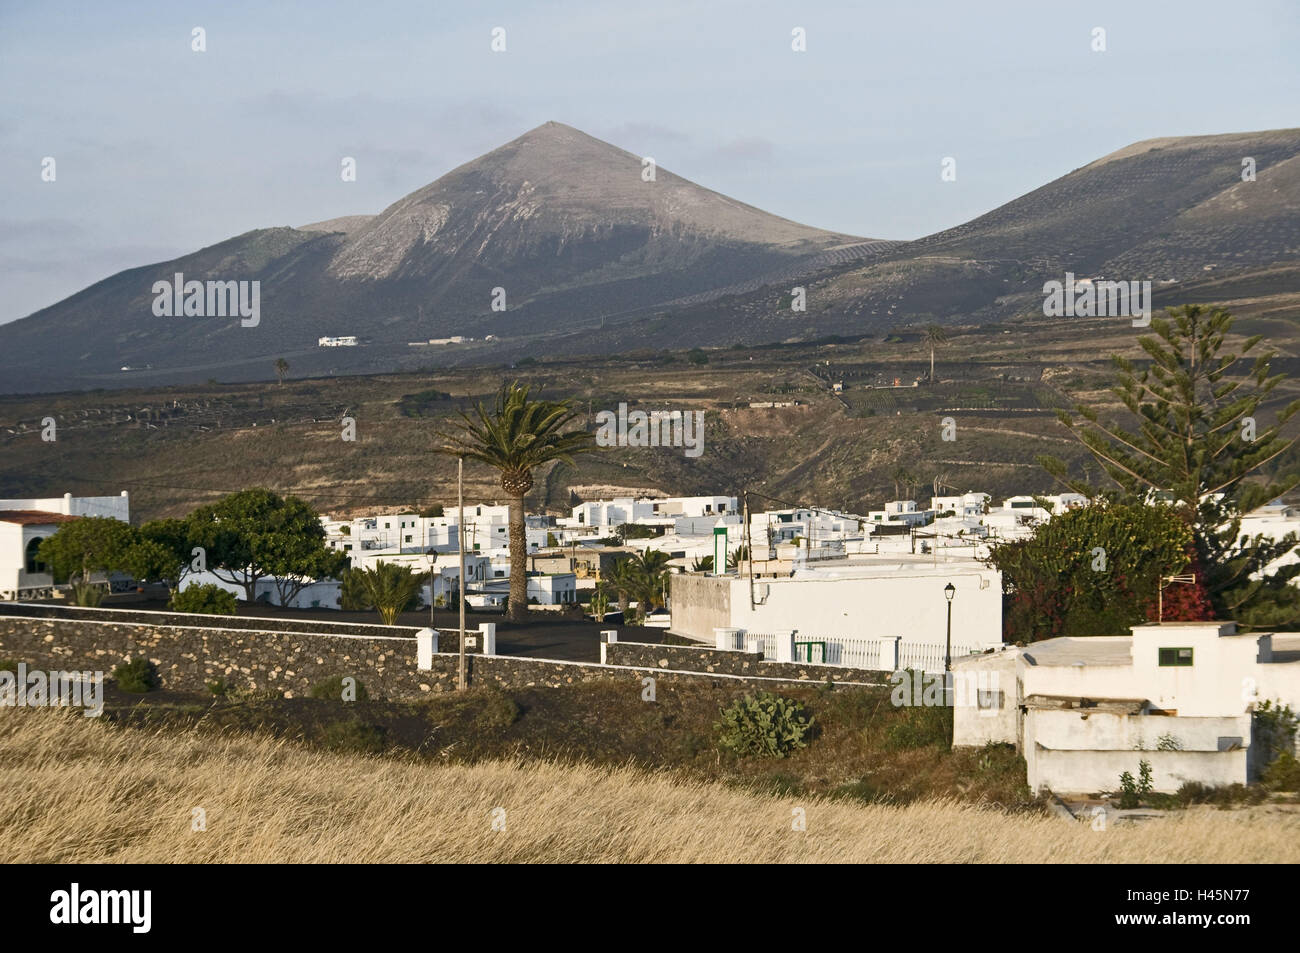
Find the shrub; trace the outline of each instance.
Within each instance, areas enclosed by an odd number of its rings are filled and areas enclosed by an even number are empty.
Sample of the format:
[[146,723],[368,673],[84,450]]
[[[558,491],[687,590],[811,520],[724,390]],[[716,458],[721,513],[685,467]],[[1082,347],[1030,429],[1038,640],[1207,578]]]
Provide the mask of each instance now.
[[[333,700],[344,700],[345,692],[344,678],[349,676],[335,675],[316,684],[310,689],[309,696],[316,699]],[[369,700],[368,692],[360,679],[353,678],[355,690],[355,699],[350,700],[363,701]]]
[[473,720],[477,729],[489,732],[501,732],[513,725],[520,715],[520,709],[512,697],[499,688],[491,687],[482,690],[483,706]]
[[933,746],[947,748],[951,745],[952,715],[951,709],[943,706],[914,706],[899,707],[897,717],[891,721],[885,732],[884,748],[889,751],[907,750]]
[[792,751],[806,746],[805,738],[812,727],[812,720],[800,703],[772,693],[759,692],[739,698],[722,711],[720,721],[715,724],[719,746],[742,757],[751,756],[783,758]]
[[113,669],[112,675],[119,689],[125,692],[141,694],[156,690],[160,687],[157,671],[153,662],[146,658],[142,657],[120,664]]
[[1269,766],[1264,773],[1263,779],[1266,785],[1274,790],[1290,792],[1300,792],[1300,762],[1291,752],[1282,752]]
[[237,612],[237,601],[234,594],[214,584],[202,584],[191,586],[173,593],[169,601],[169,608],[178,612],[232,616]]
[[386,729],[382,726],[367,723],[357,719],[350,719],[331,723],[325,727],[321,735],[321,743],[331,750],[350,753],[369,754],[381,753],[386,747]]
[[1297,716],[1288,705],[1266,700],[1257,706],[1253,719],[1253,743],[1258,746],[1262,764],[1268,765],[1284,753],[1293,752],[1297,730]]
[[350,611],[373,609],[378,612],[384,625],[394,625],[400,612],[421,608],[421,591],[424,577],[411,567],[379,561],[375,566],[367,569],[354,568],[346,569],[342,572],[340,601],[343,609]]
[[18,660],[12,659],[0,659],[0,671],[8,671],[16,674],[18,670]]
[[75,605],[81,607],[96,607],[100,605],[106,593],[106,589],[99,584],[83,581],[76,581],[71,584],[72,600]]
[[1152,770],[1149,762],[1142,758],[1139,763],[1139,777],[1135,780],[1130,772],[1124,771],[1120,777],[1120,807],[1128,809],[1140,807],[1143,799],[1152,792]]
[[1195,804],[1210,804],[1220,807],[1227,807],[1239,804],[1258,804],[1267,798],[1267,792],[1263,787],[1256,785],[1244,785],[1239,783],[1223,786],[1208,785],[1198,782],[1185,782],[1179,789],[1174,799],[1183,806]]
[[230,689],[228,684],[224,678],[220,677],[214,680],[210,680],[205,683],[207,688],[212,695],[220,697],[225,696],[229,693]]

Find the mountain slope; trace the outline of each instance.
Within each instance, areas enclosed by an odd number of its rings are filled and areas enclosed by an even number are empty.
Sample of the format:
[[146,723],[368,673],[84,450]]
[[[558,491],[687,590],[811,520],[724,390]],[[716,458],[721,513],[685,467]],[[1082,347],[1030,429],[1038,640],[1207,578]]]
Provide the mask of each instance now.
[[[547,123],[411,193],[379,213],[247,233],[172,262],[123,272],[17,323],[0,327],[0,391],[269,378],[275,357],[287,357],[293,374],[368,373],[455,363],[500,363],[535,355],[625,352],[631,349],[809,340],[830,334],[865,334],[913,323],[986,323],[1041,312],[1042,284],[1065,274],[1153,282],[1156,308],[1186,300],[1255,302],[1270,318],[1295,319],[1300,295],[1300,129],[1147,140],[1120,149],[962,225],[909,243],[859,239],[798,225],[701,187],[661,168],[646,182],[639,157],[561,124]],[[155,319],[150,310],[152,282],[181,271],[189,278],[260,279],[263,319],[257,328],[241,328],[237,319]],[[317,348],[319,335],[358,334],[361,348]],[[410,343],[457,335],[480,339],[463,345],[411,347]],[[796,285],[807,288],[807,312],[792,311],[788,293]],[[1255,181],[1241,180],[1246,156],[1255,161]],[[505,310],[493,310],[493,296],[504,293]]]
[[[0,389],[8,392],[122,384],[173,382],[208,378],[268,378],[274,358],[288,356],[294,374],[390,370],[401,361],[430,360],[431,350],[411,348],[408,343],[455,335],[525,339],[552,327],[566,331],[599,326],[606,316],[695,295],[716,287],[745,282],[863,240],[802,226],[703,188],[661,168],[645,182],[639,157],[558,123],[548,123],[418,189],[375,216],[346,216],[301,227],[256,230],[169,262],[122,272],[25,319],[0,328]],[[228,317],[154,317],[152,285],[179,272],[188,280],[260,280],[262,320],[253,328]],[[318,336],[356,334],[364,345],[354,349],[317,349]],[[505,311],[492,308],[498,289],[503,289]],[[73,354],[65,345],[70,336],[78,342]]]
[[[1300,128],[1249,133],[1147,140],[1116,151],[962,225],[910,242],[895,244],[869,260],[828,268],[807,280],[808,314],[792,314],[781,295],[789,288],[768,287],[684,309],[659,325],[651,346],[678,339],[688,329],[699,329],[695,344],[816,339],[827,334],[872,333],[910,323],[986,323],[1041,311],[1043,282],[1062,279],[1065,272],[1123,280],[1152,280],[1157,309],[1187,299],[1224,301],[1300,295]],[[1242,159],[1255,159],[1256,181],[1242,181]],[[1293,307],[1278,316],[1300,317]]]

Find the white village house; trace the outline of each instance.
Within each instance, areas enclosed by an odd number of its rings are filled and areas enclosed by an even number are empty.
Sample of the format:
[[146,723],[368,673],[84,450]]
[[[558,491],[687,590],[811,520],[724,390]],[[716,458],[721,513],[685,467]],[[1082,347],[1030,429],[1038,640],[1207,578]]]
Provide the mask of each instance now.
[[57,531],[60,526],[83,516],[109,517],[129,522],[129,497],[124,490],[119,496],[101,497],[73,497],[70,493],[52,498],[0,499],[0,599],[10,600],[48,596],[52,591],[55,580],[36,556],[40,542]]
[[972,559],[946,557],[942,560],[901,555],[877,559],[795,563],[790,572],[749,574],[745,565],[734,575],[677,574],[670,577],[671,633],[714,644],[719,629],[743,630],[746,645],[760,637],[769,650],[791,632],[809,660],[893,671],[895,660],[889,655],[895,640],[901,640],[904,657],[920,669],[941,670],[948,637],[948,612],[952,611],[952,652],[954,657],[1002,645],[1002,598],[1000,573]]
[[1137,775],[1140,759],[1151,763],[1156,792],[1175,792],[1186,781],[1221,786],[1255,779],[1260,765],[1251,714],[1266,700],[1300,709],[1300,634],[1238,633],[1234,622],[1189,622],[1134,626],[1131,636],[1050,639],[989,654],[954,660],[954,679],[973,679],[984,690],[955,699],[953,746],[978,746],[990,742],[1015,744],[1026,760],[1030,789],[1080,795],[1115,790],[1122,771]]

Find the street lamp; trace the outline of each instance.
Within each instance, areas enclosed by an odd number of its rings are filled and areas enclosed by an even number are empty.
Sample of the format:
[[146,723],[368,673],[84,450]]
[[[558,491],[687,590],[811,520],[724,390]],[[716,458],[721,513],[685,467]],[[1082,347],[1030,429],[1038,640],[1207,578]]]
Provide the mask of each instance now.
[[429,606],[430,616],[429,627],[435,629],[434,614],[434,582],[435,578],[434,571],[434,567],[437,557],[437,550],[431,546],[426,551],[425,555],[430,569],[429,584],[430,589],[429,596]]
[[951,672],[951,641],[952,601],[955,594],[955,587],[950,581],[944,588],[944,592],[947,603],[947,633],[945,657],[945,672]]

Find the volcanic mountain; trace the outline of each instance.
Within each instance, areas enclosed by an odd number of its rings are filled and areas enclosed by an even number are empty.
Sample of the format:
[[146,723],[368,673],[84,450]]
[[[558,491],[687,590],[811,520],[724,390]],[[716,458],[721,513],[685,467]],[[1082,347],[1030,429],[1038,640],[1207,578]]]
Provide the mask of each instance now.
[[[962,225],[908,243],[861,239],[802,226],[703,188],[659,167],[647,182],[641,158],[561,124],[548,123],[432,182],[376,215],[337,218],[304,227],[256,230],[172,261],[119,273],[27,318],[0,327],[0,392],[12,392],[194,381],[268,379],[278,356],[289,359],[292,374],[364,373],[456,363],[501,363],[529,355],[622,353],[631,349],[809,340],[830,334],[863,334],[916,323],[987,323],[1041,312],[1041,285],[1065,276],[1152,281],[1157,308],[1186,301],[1249,303],[1256,315],[1293,321],[1300,313],[1300,129],[1146,140],[1111,153]],[[153,285],[180,272],[189,280],[260,280],[261,314],[257,327],[242,327],[239,318],[155,317]],[[357,335],[358,347],[317,347],[319,336]],[[807,312],[791,310],[790,289],[806,287]],[[427,343],[455,336],[476,340],[452,345]]]
[[[743,293],[682,308],[657,326],[658,338],[645,341],[650,346],[676,340],[689,329],[696,345],[722,345],[880,331],[906,324],[986,324],[1018,316],[1042,314],[1042,285],[1071,272],[1080,277],[1151,281],[1156,309],[1191,301],[1222,303],[1238,310],[1247,305],[1256,315],[1294,320],[1300,316],[1300,128],[1255,132],[1145,140],[1113,152],[964,224],[915,241],[897,243],[866,260],[847,261],[802,279],[809,304],[807,314],[793,316],[781,305],[780,288],[743,289]],[[603,345],[598,336],[585,342],[591,349]]]
[[[172,261],[121,272],[25,319],[0,327],[0,389],[8,391],[133,383],[269,377],[275,358],[288,357],[294,374],[391,369],[400,362],[436,363],[446,354],[436,346],[412,347],[411,343],[458,336],[516,341],[597,327],[609,317],[802,267],[828,253],[859,254],[877,243],[798,225],[694,184],[665,169],[643,174],[643,159],[563,124],[548,122],[401,199],[377,215],[339,218],[297,228],[261,228]],[[254,328],[236,318],[155,316],[153,285],[180,272],[187,281],[260,280],[260,319]],[[316,348],[319,336],[358,336],[357,348]]]

